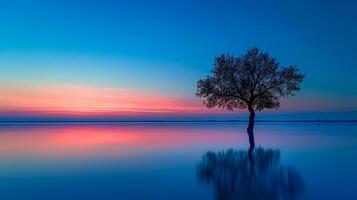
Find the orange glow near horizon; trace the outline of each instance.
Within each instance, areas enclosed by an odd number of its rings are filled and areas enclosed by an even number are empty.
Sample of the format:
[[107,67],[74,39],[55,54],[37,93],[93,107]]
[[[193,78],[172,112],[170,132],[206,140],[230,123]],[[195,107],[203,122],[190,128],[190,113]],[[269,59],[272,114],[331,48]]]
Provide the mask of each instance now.
[[[231,112],[216,108],[209,109],[204,106],[199,99],[194,97],[193,94],[191,99],[160,94],[152,92],[121,88],[97,87],[64,84],[60,85],[45,85],[41,86],[37,85],[6,85],[0,85],[0,113],[2,117],[35,117],[84,118],[113,119],[117,117],[132,119],[139,117],[149,118],[153,117],[198,116],[202,114],[234,114],[238,112],[246,113],[246,110],[237,110]],[[297,98],[282,99],[282,104],[280,112],[285,111],[295,112],[324,110],[323,107],[328,108],[329,104],[333,105],[334,100],[329,100],[321,101],[321,97],[316,97],[315,99]],[[265,112],[277,112],[274,110],[265,110]],[[347,107],[352,103],[346,103]],[[328,109],[333,111],[333,108]]]
[[196,101],[170,97],[162,95],[140,91],[118,88],[106,88],[71,85],[57,85],[39,86],[29,85],[25,86],[0,86],[0,110],[7,113],[33,113],[45,115],[63,115],[86,116],[126,116],[142,114],[176,114],[195,113],[210,112],[202,105],[199,100]]

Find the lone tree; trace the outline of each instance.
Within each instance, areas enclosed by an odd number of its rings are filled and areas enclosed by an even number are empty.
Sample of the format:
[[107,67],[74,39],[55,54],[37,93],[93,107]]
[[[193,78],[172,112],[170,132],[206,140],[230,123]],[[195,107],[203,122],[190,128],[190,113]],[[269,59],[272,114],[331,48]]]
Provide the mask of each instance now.
[[300,73],[296,66],[281,67],[278,61],[267,53],[262,51],[257,48],[250,48],[246,53],[238,57],[231,55],[223,54],[215,59],[212,71],[212,75],[198,81],[197,86],[196,96],[200,97],[208,108],[217,107],[231,111],[238,109],[246,109],[250,112],[249,121],[247,132],[249,136],[250,148],[253,149],[255,145],[253,130],[256,111],[261,111],[265,109],[277,109],[280,105],[280,98],[294,95],[296,91],[300,90],[299,84],[303,81],[304,75]]

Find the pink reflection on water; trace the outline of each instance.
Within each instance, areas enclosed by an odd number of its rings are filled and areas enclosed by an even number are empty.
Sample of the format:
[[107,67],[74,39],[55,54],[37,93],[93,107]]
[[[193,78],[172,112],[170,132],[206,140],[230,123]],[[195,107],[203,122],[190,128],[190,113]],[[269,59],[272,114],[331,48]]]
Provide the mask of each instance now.
[[201,129],[185,127],[171,126],[167,126],[117,125],[107,125],[103,126],[87,125],[68,125],[64,126],[36,126],[19,129],[14,128],[0,131],[0,156],[89,156],[99,154],[109,154],[116,155],[129,154],[135,152],[142,152],[156,150],[165,150],[185,148],[192,148],[198,145],[204,145],[244,143],[245,135],[231,132],[225,132],[218,134],[216,129]]
[[[237,126],[221,125],[202,125],[198,124],[190,125],[180,125],[167,124],[163,125],[143,124],[73,124],[71,125],[45,125],[17,126],[8,128],[0,127],[0,156],[3,157],[62,157],[84,157],[107,156],[121,157],[122,156],[130,156],[134,154],[147,154],[151,152],[182,151],[190,151],[199,150],[203,152],[208,150],[232,148],[246,149],[248,146],[248,140],[244,125]],[[277,132],[270,128],[264,129],[256,130],[255,134],[257,146],[288,149],[313,148],[328,147],[332,145],[345,145],[345,142],[337,142],[336,138],[331,136],[321,141],[321,135],[308,132],[300,132],[297,134],[288,130],[281,132]]]

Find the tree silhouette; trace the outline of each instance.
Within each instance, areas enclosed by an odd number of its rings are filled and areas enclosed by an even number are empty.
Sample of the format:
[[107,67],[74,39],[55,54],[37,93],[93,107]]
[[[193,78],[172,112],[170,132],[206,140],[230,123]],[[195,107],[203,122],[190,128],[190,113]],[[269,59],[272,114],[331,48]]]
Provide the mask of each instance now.
[[301,74],[295,66],[281,67],[278,61],[267,53],[262,51],[257,48],[251,48],[244,54],[238,57],[231,55],[224,54],[216,58],[214,64],[212,71],[212,75],[198,81],[197,86],[196,96],[200,97],[208,108],[217,107],[232,111],[235,109],[246,109],[250,112],[249,123],[247,130],[249,136],[249,140],[251,148],[255,147],[253,130],[256,111],[261,111],[265,109],[277,109],[280,105],[279,101],[281,97],[293,96],[295,92],[300,90],[299,84],[303,81],[304,75]]
[[239,150],[239,151],[231,149],[226,151],[218,152],[208,152],[204,155],[197,168],[197,175],[199,181],[213,186],[217,200],[236,200],[240,199],[251,200],[262,200],[297,199],[301,196],[304,188],[303,180],[301,174],[296,168],[289,166],[285,166],[280,163],[280,151],[268,149],[259,148],[254,151],[252,155],[246,151]]

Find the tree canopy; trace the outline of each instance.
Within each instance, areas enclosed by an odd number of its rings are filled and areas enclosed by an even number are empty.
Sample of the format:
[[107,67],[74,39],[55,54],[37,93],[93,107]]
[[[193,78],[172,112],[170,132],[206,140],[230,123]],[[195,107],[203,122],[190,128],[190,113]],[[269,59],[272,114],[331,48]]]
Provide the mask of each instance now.
[[282,97],[287,97],[295,94],[295,92],[300,90],[300,83],[303,81],[304,75],[300,73],[296,66],[281,67],[278,61],[267,53],[262,51],[257,48],[250,48],[246,53],[238,57],[230,54],[223,54],[215,59],[211,75],[197,82],[197,90],[196,95],[202,99],[204,104],[208,107],[218,107],[229,110],[233,110],[237,108],[242,109],[247,109],[254,112],[254,110],[261,111],[264,109],[272,109],[280,107],[279,99]]

